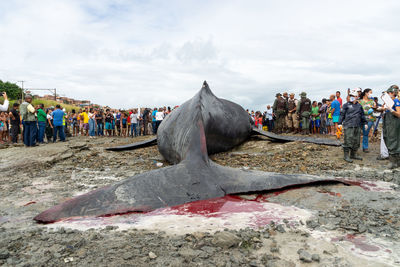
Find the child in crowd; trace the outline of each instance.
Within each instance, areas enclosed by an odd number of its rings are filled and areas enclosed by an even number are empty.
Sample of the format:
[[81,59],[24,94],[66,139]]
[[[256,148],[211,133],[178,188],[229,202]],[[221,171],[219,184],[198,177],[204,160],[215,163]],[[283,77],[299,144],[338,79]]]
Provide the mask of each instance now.
[[317,101],[313,101],[312,105],[311,116],[311,129],[313,134],[319,133],[320,121],[320,117],[319,108],[317,104]]
[[327,100],[327,116],[326,123],[328,134],[329,135],[334,135],[333,126],[334,125],[333,122],[331,110],[332,110],[331,105],[331,101],[329,100]]
[[2,143],[2,144],[7,141],[7,121],[6,112],[0,112],[0,143]]

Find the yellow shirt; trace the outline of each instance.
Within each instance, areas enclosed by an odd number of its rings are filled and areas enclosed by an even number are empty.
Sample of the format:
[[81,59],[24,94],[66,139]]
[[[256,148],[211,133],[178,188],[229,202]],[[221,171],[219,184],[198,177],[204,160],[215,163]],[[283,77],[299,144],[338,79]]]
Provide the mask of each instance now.
[[87,113],[86,112],[82,112],[80,115],[82,119],[83,117],[83,123],[86,124],[84,123],[89,123],[89,117]]

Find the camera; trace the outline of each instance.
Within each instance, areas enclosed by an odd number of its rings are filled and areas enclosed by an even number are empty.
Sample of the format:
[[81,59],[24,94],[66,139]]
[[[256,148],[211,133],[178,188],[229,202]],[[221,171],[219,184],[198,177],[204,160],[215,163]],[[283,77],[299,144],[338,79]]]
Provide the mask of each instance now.
[[0,92],[0,97],[3,96],[3,92]]

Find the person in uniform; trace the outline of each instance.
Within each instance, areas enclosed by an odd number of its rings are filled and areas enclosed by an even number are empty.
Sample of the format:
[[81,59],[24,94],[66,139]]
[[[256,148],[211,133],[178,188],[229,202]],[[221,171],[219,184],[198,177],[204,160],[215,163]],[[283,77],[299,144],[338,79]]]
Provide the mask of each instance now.
[[383,138],[389,153],[389,160],[390,162],[388,168],[392,169],[400,167],[400,100],[398,99],[399,89],[398,85],[393,85],[386,91],[394,101],[394,105],[388,108],[384,116],[383,123]]
[[310,132],[310,124],[311,104],[311,100],[305,96],[307,96],[308,95],[304,92],[300,93],[301,99],[297,106],[297,113],[301,119],[302,127],[301,133],[304,135],[305,134],[309,134]]
[[292,132],[297,133],[299,132],[299,127],[298,116],[296,112],[298,103],[297,99],[294,98],[295,94],[293,93],[291,93],[289,99],[287,100],[288,102],[288,114],[286,117],[286,123],[288,128],[288,132]]
[[367,121],[365,117],[363,108],[359,102],[357,101],[358,97],[358,93],[355,89],[349,92],[349,101],[342,106],[342,111],[341,111],[338,124],[343,125],[344,131],[344,141],[343,146],[344,156],[344,160],[350,163],[354,161],[351,159],[362,160],[356,153],[360,146],[361,127],[367,124]]
[[[283,132],[285,133],[289,133],[290,131],[289,132],[289,127],[287,122],[288,118],[287,115],[288,117],[288,110],[285,115],[285,120],[283,128]],[[283,99],[287,102],[285,103],[288,103],[289,96],[287,92],[284,92],[282,95]]]
[[280,93],[277,93],[276,95],[276,99],[273,105],[273,110],[276,118],[276,122],[275,131],[279,134],[283,132],[283,130],[285,122],[285,117],[288,109],[286,100],[284,99]]

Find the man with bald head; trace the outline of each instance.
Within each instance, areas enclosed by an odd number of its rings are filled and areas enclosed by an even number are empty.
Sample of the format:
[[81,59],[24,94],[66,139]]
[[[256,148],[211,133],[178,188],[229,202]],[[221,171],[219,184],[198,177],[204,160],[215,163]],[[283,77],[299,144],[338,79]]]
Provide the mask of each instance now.
[[36,145],[37,123],[35,113],[35,108],[31,105],[32,100],[32,96],[28,94],[26,95],[25,96],[25,100],[20,106],[20,113],[22,117],[23,123],[23,139],[24,143],[27,147],[34,146]]

